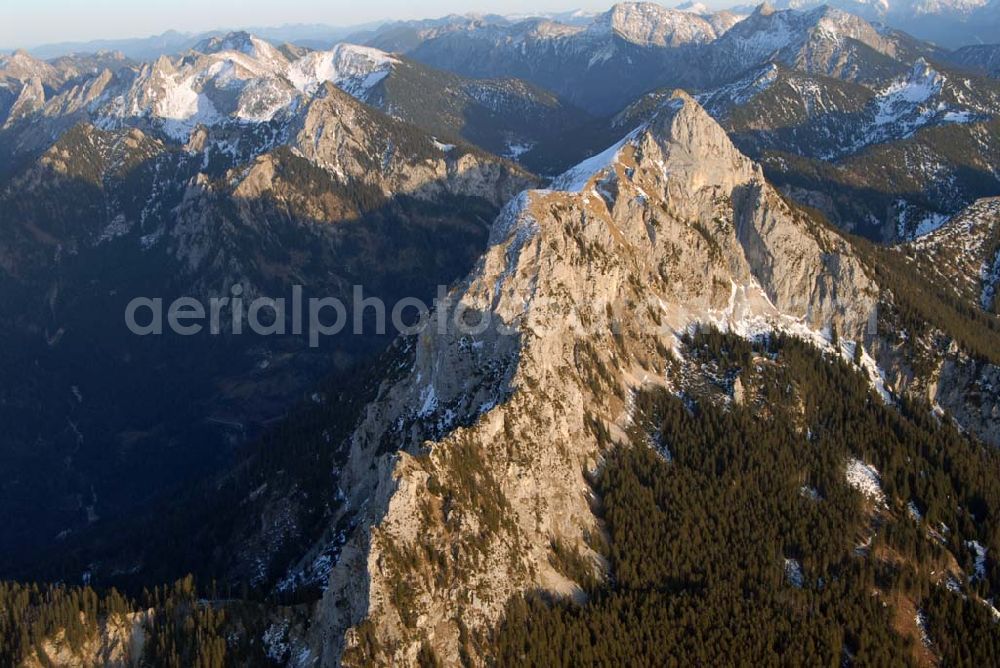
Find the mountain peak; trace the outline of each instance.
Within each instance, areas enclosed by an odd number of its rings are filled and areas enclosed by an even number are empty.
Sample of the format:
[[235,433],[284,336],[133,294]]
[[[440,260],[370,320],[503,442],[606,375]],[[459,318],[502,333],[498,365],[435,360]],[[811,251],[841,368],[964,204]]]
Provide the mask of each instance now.
[[738,151],[723,128],[705,110],[696,100],[683,90],[675,90],[650,121],[646,134],[649,140],[656,143],[664,155],[662,168],[672,176],[681,178],[694,189],[708,187],[732,190],[736,185],[754,180],[761,177],[760,168]]
[[923,57],[919,57],[914,63],[911,72],[911,78],[916,79],[920,79],[925,78],[935,73],[935,71],[928,61]]
[[712,14],[711,10],[704,3],[691,0],[687,0],[687,1],[677,5],[674,8],[675,10],[703,15]]
[[737,150],[722,128],[687,91],[676,89],[662,102],[649,120],[634,129],[615,145],[575,166],[556,179],[553,184],[553,189],[579,192],[584,191],[621,170],[649,169],[669,175],[671,182],[688,184],[694,189],[706,187],[731,187],[755,179],[760,170]]
[[40,60],[24,49],[17,49],[8,56],[0,56],[0,67],[8,67],[16,64],[22,66],[33,65],[37,65],[41,66],[45,65],[44,61]]
[[690,43],[703,43],[713,40],[716,36],[715,30],[709,22],[694,13],[665,8],[657,4],[646,2],[629,2],[617,4],[596,20],[591,29],[599,31],[610,31],[632,42],[645,45],[668,46],[678,46]]
[[344,43],[336,44],[330,51],[316,51],[308,53],[291,65],[288,74],[290,81],[301,91],[309,92],[316,89],[319,84],[326,81],[333,82],[355,97],[362,98],[376,85],[387,76],[391,67],[399,61],[388,53],[373,48]]
[[720,72],[734,78],[768,61],[775,60],[804,72],[852,80],[883,76],[887,69],[882,58],[872,58],[869,49],[894,59],[899,48],[892,36],[884,36],[874,27],[862,18],[825,5],[806,11],[784,9],[779,11],[765,2],[751,16],[734,26],[720,37],[713,54]]
[[59,77],[53,65],[39,59],[22,49],[18,49],[8,56],[0,54],[0,76],[6,76],[24,82],[34,79],[39,79],[48,82]]
[[[565,576],[531,568],[505,570],[495,578],[496,567],[458,551],[446,576],[405,601],[418,633],[401,630],[398,601],[391,593],[398,583],[422,583],[416,567],[389,556],[395,550],[422,541],[482,541],[484,521],[445,524],[436,514],[419,512],[435,494],[427,481],[457,481],[452,456],[462,448],[476,448],[477,469],[489,473],[500,508],[534,509],[522,500],[543,495],[551,513],[516,510],[484,540],[499,565],[527,556],[545,570],[554,537],[579,545],[596,524],[579,462],[595,462],[630,424],[629,396],[645,385],[673,383],[669,374],[658,367],[692,324],[711,322],[747,334],[785,328],[818,341],[820,327],[833,322],[841,333],[857,334],[872,312],[868,279],[845,242],[816,229],[765,182],[753,163],[735,150],[723,131],[690,96],[679,90],[663,101],[653,119],[564,177],[560,187],[582,185],[576,193],[554,190],[526,192],[509,204],[493,224],[490,245],[473,272],[435,312],[413,346],[412,360],[392,383],[387,383],[353,433],[341,483],[359,512],[358,530],[333,568],[315,625],[328,637],[340,638],[355,621],[342,611],[358,609],[388,650],[361,663],[402,664],[434,630],[445,627],[465,594],[468,574],[482,584],[481,599],[500,603],[473,608],[461,621],[473,630],[495,628],[507,601],[520,591],[573,591]],[[495,446],[505,433],[530,435],[530,445],[518,451],[516,466],[507,448]],[[475,336],[452,324],[461,313],[477,314],[487,326]],[[440,656],[458,657],[458,630],[436,636]],[[475,518],[476,504],[455,496],[449,512]],[[354,589],[349,586],[370,563],[385,563]],[[381,444],[391,440],[401,452],[380,454]],[[355,651],[353,635],[344,644]],[[552,456],[551,443],[564,454]]]
[[768,2],[763,2],[755,8],[753,13],[754,15],[767,17],[775,13],[776,9]]
[[249,32],[243,31],[233,31],[224,35],[209,37],[199,42],[194,46],[194,50],[207,54],[216,53],[224,51],[232,51],[249,52],[252,47],[253,37]]
[[237,52],[259,60],[275,61],[283,59],[279,51],[268,42],[253,35],[246,31],[235,31],[221,36],[211,37],[200,42],[194,47],[195,51],[209,55],[227,52]]

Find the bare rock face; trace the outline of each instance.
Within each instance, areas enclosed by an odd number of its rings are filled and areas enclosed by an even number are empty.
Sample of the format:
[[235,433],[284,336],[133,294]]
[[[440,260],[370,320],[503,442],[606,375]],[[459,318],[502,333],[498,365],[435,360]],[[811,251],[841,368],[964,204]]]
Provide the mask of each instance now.
[[9,111],[7,119],[3,128],[9,127],[12,123],[20,118],[31,114],[39,110],[44,106],[45,100],[45,92],[41,80],[37,78],[31,78],[24,84]]
[[734,75],[772,59],[813,74],[820,74],[853,81],[877,80],[889,75],[900,73],[896,64],[876,64],[864,54],[874,52],[887,56],[886,61],[896,56],[901,47],[893,37],[881,34],[873,25],[855,15],[826,6],[803,12],[787,10],[776,11],[765,3],[746,19],[721,36],[712,55],[714,67],[719,71]]
[[971,359],[964,355],[949,355],[940,366],[935,382],[930,386],[929,398],[946,411],[963,428],[975,434],[985,442],[1000,447],[1000,371],[1000,367]]
[[700,44],[710,42],[718,36],[719,32],[707,18],[691,13],[666,8],[654,3],[643,2],[617,3],[605,14],[600,17],[590,29],[593,33],[602,30],[613,31],[632,43],[650,46],[669,46],[674,47],[690,44]]
[[760,168],[737,151],[720,128],[688,94],[676,92],[651,120],[613,147],[557,179],[552,190],[524,192],[512,201],[494,224],[489,249],[469,278],[438,305],[425,328],[408,342],[408,355],[397,380],[385,383],[352,436],[350,460],[340,480],[357,528],[347,543],[317,611],[311,644],[324,663],[413,665],[424,642],[448,665],[457,665],[461,653],[477,657],[473,640],[496,624],[512,594],[538,588],[570,596],[580,588],[552,564],[554,541],[598,562],[585,537],[599,530],[589,505],[586,473],[600,466],[602,448],[621,438],[629,425],[631,391],[648,384],[672,385],[669,352],[692,323],[712,323],[747,333],[783,328],[822,340],[820,331],[835,328],[846,338],[860,339],[875,305],[876,288],[844,239],[786,203],[764,180]]
[[358,102],[331,84],[325,84],[325,89],[311,101],[294,130],[293,146],[303,155],[318,165],[342,177],[369,181],[385,194],[407,194],[424,199],[432,199],[449,194],[483,198],[499,207],[532,180],[527,173],[514,165],[463,147],[434,143],[425,135]]
[[141,665],[143,652],[147,638],[145,625],[149,623],[149,612],[114,614],[109,619],[86,629],[86,638],[77,647],[67,639],[65,630],[60,630],[41,643],[27,656],[22,665],[26,668],[40,668],[44,666],[75,666],[98,665],[119,668]]

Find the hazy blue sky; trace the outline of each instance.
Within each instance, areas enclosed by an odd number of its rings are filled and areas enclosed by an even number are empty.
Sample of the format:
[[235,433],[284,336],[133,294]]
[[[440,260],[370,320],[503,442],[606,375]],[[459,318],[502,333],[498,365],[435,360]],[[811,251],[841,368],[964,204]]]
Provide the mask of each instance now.
[[[424,3],[401,0],[376,0],[347,2],[340,0],[0,0],[0,49],[55,42],[87,40],[103,38],[143,37],[174,29],[186,32],[254,26],[276,26],[291,23],[320,23],[338,26],[346,26],[389,18],[411,19],[438,16],[450,13],[495,12],[507,14],[576,9],[606,9],[614,0],[430,0]],[[672,6],[682,0],[664,0],[662,4]]]

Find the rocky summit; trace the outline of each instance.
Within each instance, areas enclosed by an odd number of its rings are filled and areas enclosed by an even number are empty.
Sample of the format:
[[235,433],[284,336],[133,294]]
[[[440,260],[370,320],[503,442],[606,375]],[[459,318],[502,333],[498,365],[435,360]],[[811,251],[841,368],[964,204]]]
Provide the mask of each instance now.
[[[494,223],[489,248],[477,267],[414,345],[413,361],[403,379],[382,389],[351,438],[351,452],[341,483],[361,531],[348,542],[319,610],[321,628],[334,642],[321,646],[324,658],[339,660],[344,629],[367,620],[389,649],[377,658],[389,663],[415,658],[422,640],[429,639],[442,657],[458,661],[459,625],[482,630],[499,621],[506,601],[519,592],[540,589],[571,595],[580,587],[553,568],[548,557],[553,539],[577,547],[596,526],[585,476],[605,455],[594,431],[597,424],[618,441],[633,421],[632,395],[648,386],[672,387],[681,381],[670,372],[682,333],[692,325],[711,323],[751,335],[786,329],[827,343],[823,331],[833,326],[859,343],[874,312],[877,286],[846,242],[789,205],[764,181],[760,168],[736,150],[724,132],[690,96],[678,91],[642,126],[614,147],[556,179],[552,190],[522,192]],[[452,577],[425,583],[421,564],[407,564],[389,556],[414,551],[428,540],[459,546],[443,567]],[[460,490],[472,474],[481,493],[451,502],[447,514],[422,512],[442,502],[435,489]],[[502,335],[491,329],[478,336],[453,331],[456,311],[510,330]],[[410,594],[406,611],[393,593],[401,581]],[[379,456],[379,446],[387,441],[403,447]],[[356,629],[345,636],[348,650],[357,649]],[[462,604],[469,589],[478,592],[475,600]],[[408,629],[404,614],[417,621]]]

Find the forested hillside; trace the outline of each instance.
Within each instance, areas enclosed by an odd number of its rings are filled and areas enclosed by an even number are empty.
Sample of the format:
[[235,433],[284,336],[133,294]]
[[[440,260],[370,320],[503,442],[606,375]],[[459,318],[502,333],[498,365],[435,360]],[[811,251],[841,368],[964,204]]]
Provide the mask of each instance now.
[[[579,558],[564,560],[577,570],[568,575],[588,584],[585,604],[530,595],[511,604],[497,641],[500,665],[842,665],[991,665],[1000,651],[1000,615],[990,603],[1000,588],[1000,572],[989,556],[1000,550],[1000,454],[933,418],[926,404],[885,405],[869,392],[866,381],[841,360],[822,354],[802,342],[782,337],[753,343],[708,330],[687,340],[688,351],[722,379],[740,379],[746,403],[732,403],[725,383],[692,396],[674,396],[658,390],[636,398],[638,425],[630,447],[617,448],[593,479],[596,509],[606,533],[593,536],[592,545],[607,561],[603,578],[593,578],[594,565]],[[861,489],[853,488],[849,469],[871,473]]]

